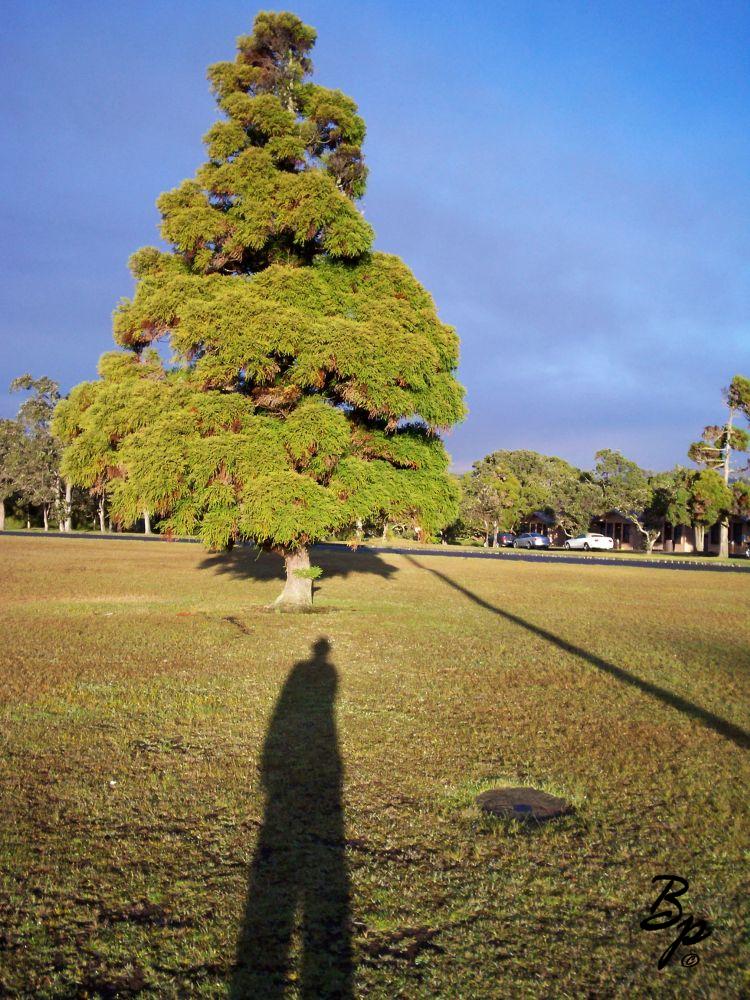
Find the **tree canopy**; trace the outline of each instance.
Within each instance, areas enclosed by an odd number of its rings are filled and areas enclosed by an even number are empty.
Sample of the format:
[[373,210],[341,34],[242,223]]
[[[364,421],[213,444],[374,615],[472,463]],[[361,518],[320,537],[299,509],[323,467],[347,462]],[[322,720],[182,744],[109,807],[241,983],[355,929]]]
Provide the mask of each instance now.
[[489,544],[489,534],[493,533],[493,547],[497,546],[498,531],[510,529],[515,526],[518,515],[518,506],[521,493],[521,483],[506,465],[493,460],[494,456],[488,456],[474,464],[471,472],[466,474],[462,480],[461,519],[469,527],[480,530],[485,536],[485,544]]
[[516,521],[528,518],[538,512],[547,513],[554,525],[560,526],[566,534],[571,535],[587,530],[592,517],[596,512],[597,492],[592,484],[590,476],[559,457],[545,455],[524,449],[511,451],[499,450],[486,457],[483,462],[491,465],[496,463],[512,472],[520,484]]
[[593,478],[601,493],[600,509],[602,513],[616,511],[626,516],[642,536],[646,549],[650,552],[661,531],[662,514],[655,493],[660,484],[658,479],[619,452],[609,449],[602,449],[595,454],[596,461]]
[[60,446],[50,429],[51,417],[60,398],[58,383],[45,376],[34,378],[28,373],[13,380],[10,386],[11,392],[30,392],[21,404],[15,420],[2,420],[0,429],[0,529],[4,526],[5,500],[14,494],[23,505],[41,507],[45,529],[48,529],[50,512],[56,508],[59,514],[64,510],[60,493]]
[[689,480],[689,494],[688,507],[690,514],[690,522],[696,530],[696,546],[700,552],[703,547],[703,537],[705,529],[722,520],[730,513],[733,503],[733,493],[716,470],[706,469],[693,473]]
[[[463,390],[455,378],[459,343],[455,330],[439,321],[432,299],[398,257],[373,251],[373,231],[357,206],[367,178],[361,149],[366,129],[352,98],[309,81],[315,32],[290,13],[260,13],[251,35],[239,38],[236,60],[214,64],[207,73],[223,116],[204,136],[209,157],[193,178],[160,197],[161,233],[171,250],[144,247],[130,258],[136,294],[120,303],[114,315],[114,337],[121,350],[102,356],[98,381],[80,384],[58,408],[54,427],[67,444],[63,469],[76,484],[107,490],[114,518],[130,523],[144,511],[162,516],[162,531],[197,534],[214,548],[249,538],[288,557],[302,553],[311,542],[358,520],[408,510],[428,535],[456,516],[457,494],[439,433],[464,416]],[[167,339],[174,355],[165,365],[153,344]]]
[[[723,397],[728,413],[724,425],[709,425],[705,427],[700,441],[694,442],[689,446],[688,457],[692,461],[708,470],[720,471],[727,487],[736,469],[732,465],[732,453],[746,453],[750,448],[750,432],[735,425],[735,418],[740,415],[750,422],[750,379],[740,375],[735,375],[729,386],[723,390]],[[728,520],[725,511],[720,523],[720,542],[719,555],[725,557],[729,555]]]
[[733,504],[732,492],[715,469],[696,470],[677,467],[670,472],[660,473],[650,478],[653,493],[648,515],[653,521],[662,518],[671,525],[689,526],[694,530],[696,551],[702,551],[706,529],[727,515]]
[[23,431],[18,420],[3,418],[0,422],[0,531],[5,529],[6,501],[18,491],[23,462]]

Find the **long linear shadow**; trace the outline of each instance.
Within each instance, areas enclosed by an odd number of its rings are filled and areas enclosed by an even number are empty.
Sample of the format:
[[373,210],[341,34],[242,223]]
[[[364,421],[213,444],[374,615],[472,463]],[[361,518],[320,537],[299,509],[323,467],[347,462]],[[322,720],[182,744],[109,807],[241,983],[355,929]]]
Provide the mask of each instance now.
[[660,700],[671,707],[694,719],[745,749],[750,748],[750,735],[747,731],[666,689],[632,675],[623,669],[587,651],[520,617],[493,605],[437,570],[424,566],[412,557],[406,554],[406,559],[414,565],[432,574],[480,606],[541,637],[559,648],[584,660],[621,681]]
[[273,711],[261,758],[261,776],[266,798],[264,815],[252,863],[243,925],[236,950],[236,971],[228,993],[231,1000],[282,1000],[289,986],[293,957],[290,953],[295,926],[299,928],[300,953],[296,966],[296,985],[301,997],[352,1000],[352,959],[350,917],[350,886],[345,856],[342,786],[343,769],[338,744],[334,712],[338,673],[329,659],[330,645],[325,637],[315,641],[311,657],[293,665]]

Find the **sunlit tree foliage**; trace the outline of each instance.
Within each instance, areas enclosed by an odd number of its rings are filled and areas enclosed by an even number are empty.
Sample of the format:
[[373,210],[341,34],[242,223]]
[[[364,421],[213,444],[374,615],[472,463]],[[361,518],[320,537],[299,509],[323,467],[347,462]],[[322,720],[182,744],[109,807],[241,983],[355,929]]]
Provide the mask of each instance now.
[[[355,522],[408,510],[428,535],[456,516],[457,495],[439,433],[464,416],[463,391],[453,375],[458,361],[458,336],[438,319],[433,301],[398,257],[373,251],[373,231],[357,206],[367,179],[362,153],[365,125],[352,98],[309,81],[315,32],[292,14],[261,13],[251,35],[239,38],[236,60],[212,65],[208,74],[223,117],[205,135],[208,159],[194,177],[159,198],[162,236],[172,249],[143,248],[130,259],[137,290],[116,309],[113,332],[120,349],[101,358],[98,381],[80,384],[59,407],[55,428],[68,444],[63,469],[77,484],[108,492],[113,517],[128,524],[145,513],[161,517],[161,531],[199,535],[215,549],[245,538],[284,555],[288,577],[281,603],[306,606],[311,600],[308,545]],[[174,357],[166,365],[153,345],[168,340]]]

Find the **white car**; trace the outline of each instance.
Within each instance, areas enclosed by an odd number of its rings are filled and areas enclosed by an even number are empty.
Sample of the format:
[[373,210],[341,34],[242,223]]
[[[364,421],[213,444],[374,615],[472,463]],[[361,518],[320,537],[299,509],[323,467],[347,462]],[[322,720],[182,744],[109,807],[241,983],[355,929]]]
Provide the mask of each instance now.
[[587,551],[592,549],[607,550],[613,549],[613,540],[611,537],[597,533],[588,533],[569,539],[564,543],[564,549],[582,549]]

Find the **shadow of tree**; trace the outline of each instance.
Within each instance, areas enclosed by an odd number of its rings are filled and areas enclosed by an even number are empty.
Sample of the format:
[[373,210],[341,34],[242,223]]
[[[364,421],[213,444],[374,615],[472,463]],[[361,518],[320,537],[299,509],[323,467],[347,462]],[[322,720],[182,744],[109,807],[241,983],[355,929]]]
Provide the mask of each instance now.
[[[334,713],[338,673],[329,659],[330,645],[324,637],[314,643],[311,657],[293,665],[276,704],[263,747],[260,771],[266,798],[265,810],[252,863],[243,925],[236,951],[236,970],[229,992],[230,1000],[280,1000],[285,994],[293,972],[300,997],[348,1000],[352,997],[352,972],[349,880],[345,857],[342,769]],[[299,927],[300,955],[293,971],[291,948],[295,927]]]
[[405,558],[415,566],[432,574],[483,608],[537,635],[566,652],[578,657],[604,672],[692,718],[744,749],[750,747],[750,733],[734,724],[666,689],[637,677],[617,666],[518,616],[493,605],[439,571],[425,566],[407,554]]
[[[227,552],[210,553],[201,561],[198,568],[241,579],[268,580],[283,581],[285,573],[283,558],[250,546],[244,547],[238,546]],[[314,547],[311,552],[311,562],[323,569],[323,581],[332,577],[346,577],[352,574],[371,574],[389,580],[398,570],[372,551],[361,548],[357,550],[356,559],[352,559],[352,552],[347,546],[318,548]]]

